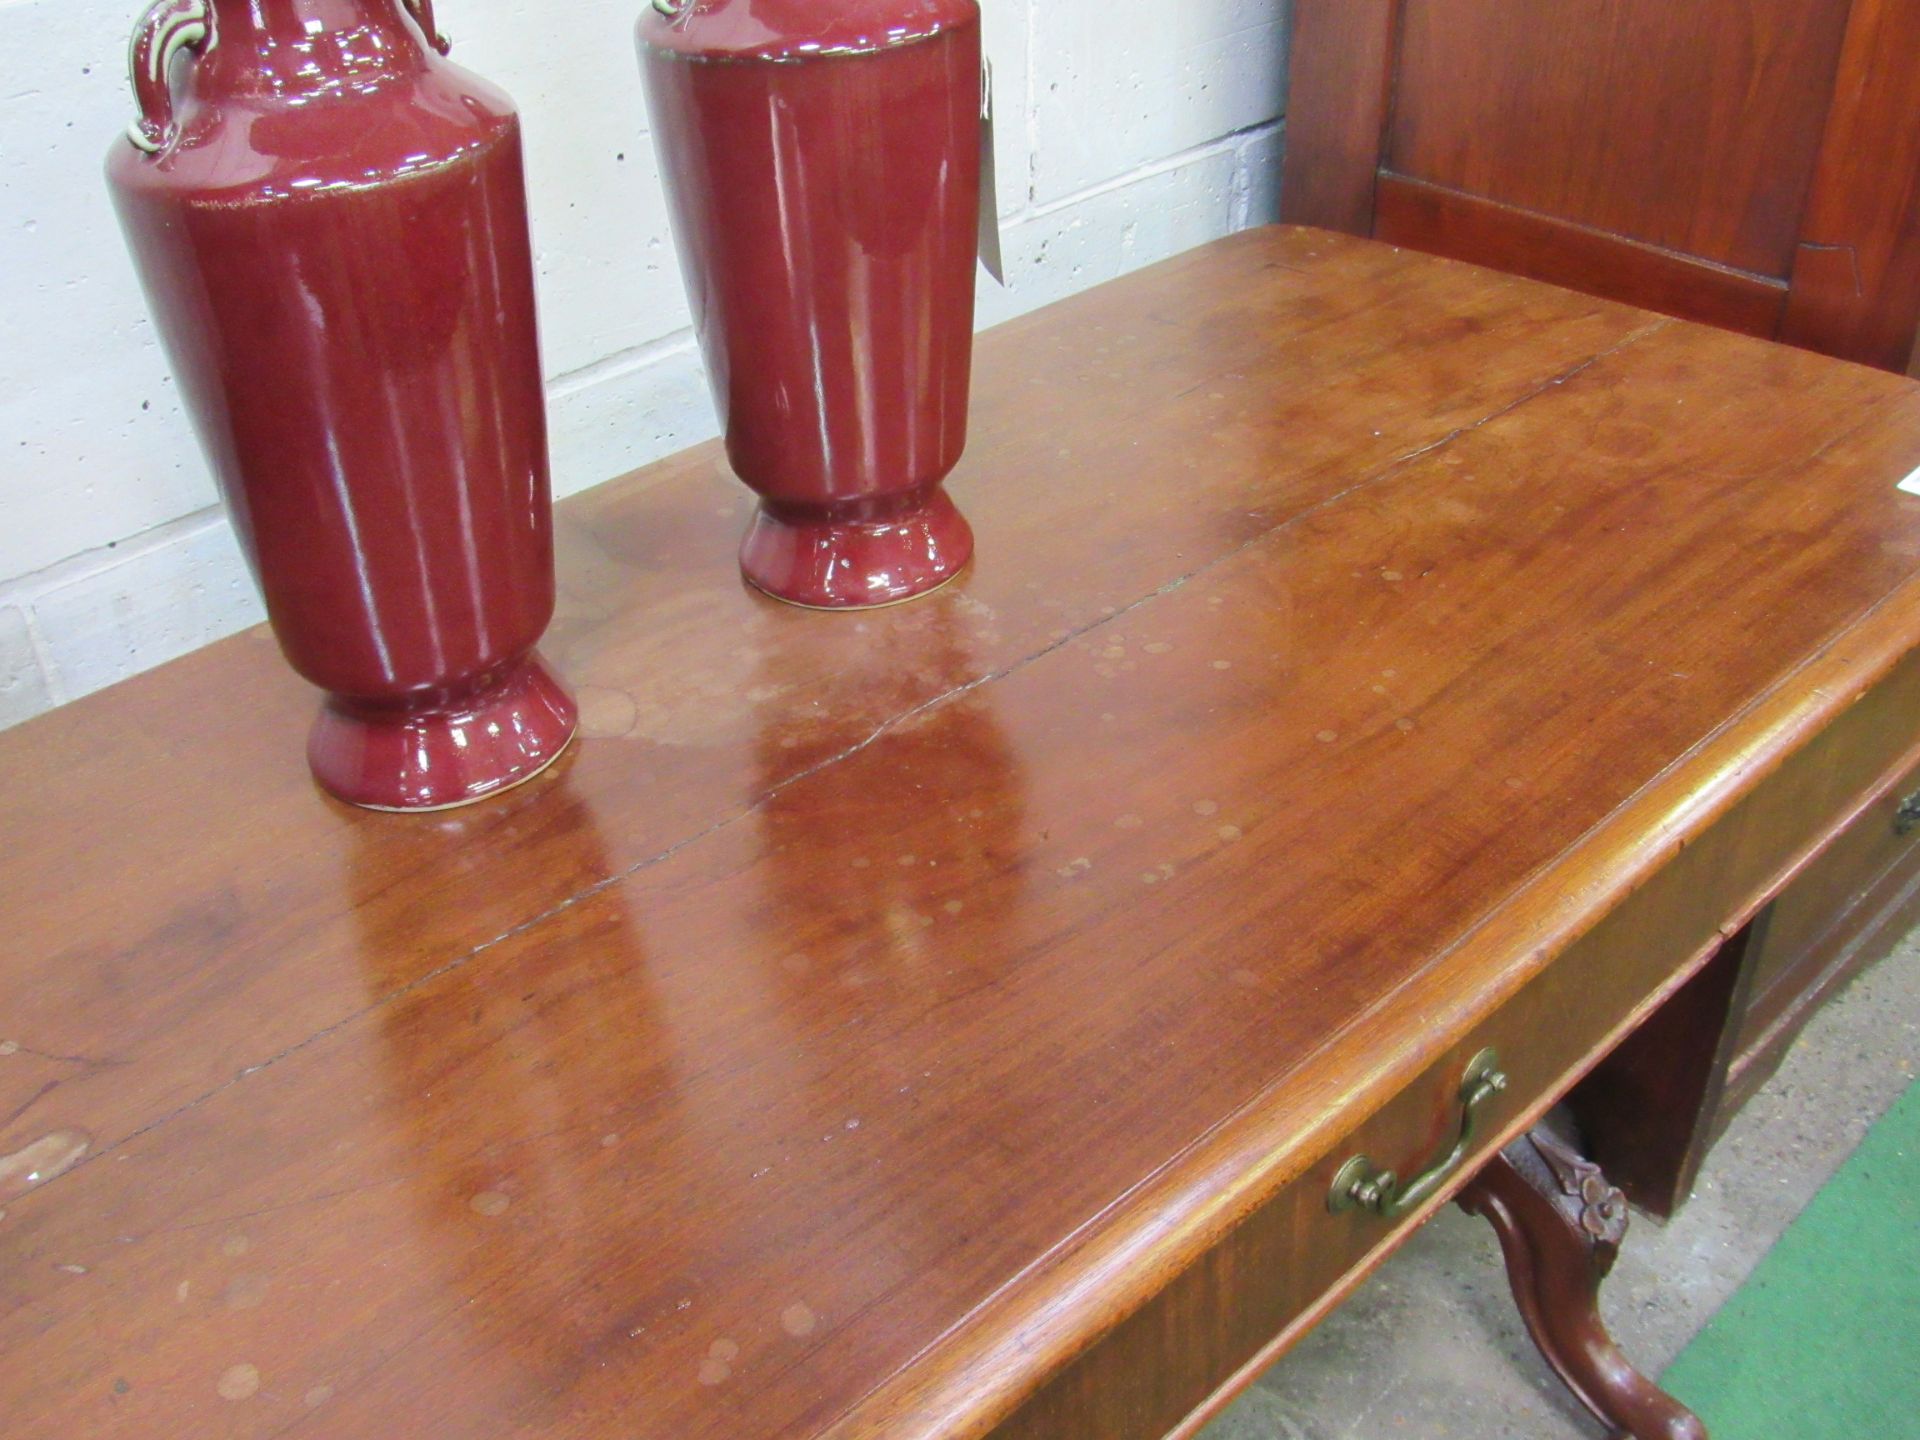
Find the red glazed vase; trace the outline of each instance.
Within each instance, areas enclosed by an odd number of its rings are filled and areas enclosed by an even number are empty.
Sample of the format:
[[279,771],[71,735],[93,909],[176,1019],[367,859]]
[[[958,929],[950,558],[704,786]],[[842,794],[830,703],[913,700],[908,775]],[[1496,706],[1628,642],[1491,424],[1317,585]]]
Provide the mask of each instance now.
[[966,435],[980,177],[981,47],[977,0],[656,0],[637,25],[643,76],[693,313],[734,470],[762,499],[741,550],[742,571],[756,587],[784,601],[821,608],[871,607],[920,595],[954,577],[972,556],[972,532],[940,485],[960,458]]
[[573,702],[533,649],[551,618],[555,592],[544,410],[518,120],[508,97],[444,59],[428,1],[313,0],[159,0],[137,25],[131,54],[138,118],[108,156],[107,178],[165,347],[288,661],[329,695],[309,737],[308,758],[320,785],[347,802],[376,809],[435,809],[471,802],[530,778],[560,755],[577,723]]

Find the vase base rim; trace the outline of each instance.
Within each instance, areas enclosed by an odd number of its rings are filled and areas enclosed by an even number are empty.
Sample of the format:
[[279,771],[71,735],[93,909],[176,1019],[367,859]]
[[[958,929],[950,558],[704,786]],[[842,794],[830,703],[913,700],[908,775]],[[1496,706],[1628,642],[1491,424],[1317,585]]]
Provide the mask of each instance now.
[[562,758],[571,747],[574,736],[571,732],[552,754],[524,773],[490,790],[441,803],[415,805],[374,803],[369,801],[346,801],[359,809],[388,814],[430,814],[467,808],[501,796],[521,787],[538,778]]
[[315,720],[308,742],[308,761],[316,782],[331,796],[358,808],[387,813],[430,813],[469,806],[524,785],[551,767],[569,748],[578,724],[577,706],[563,685],[536,653],[512,663],[475,694],[455,701],[417,709],[365,707],[331,696]]
[[891,599],[858,603],[814,603],[786,596],[764,587],[749,573],[744,577],[756,592],[793,608],[824,613],[863,613],[910,604],[936,594],[963,577],[971,566],[969,561],[920,590]]
[[932,594],[962,576],[973,558],[974,541],[971,527],[942,488],[930,487],[921,500],[882,520],[836,518],[829,512],[810,513],[785,507],[775,512],[763,503],[755,514],[740,548],[742,575],[752,587],[772,599],[800,608],[821,611],[868,611],[905,603]]

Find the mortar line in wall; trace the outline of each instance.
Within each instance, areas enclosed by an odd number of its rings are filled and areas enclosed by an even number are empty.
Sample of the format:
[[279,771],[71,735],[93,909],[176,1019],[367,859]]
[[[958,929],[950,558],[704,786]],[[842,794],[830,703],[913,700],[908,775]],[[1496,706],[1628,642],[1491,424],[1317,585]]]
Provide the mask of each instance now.
[[18,606],[21,612],[32,658],[40,674],[42,689],[50,702],[48,709],[55,709],[69,702],[71,697],[63,678],[53,662],[53,657],[31,603],[23,603]]
[[111,543],[89,547],[40,568],[0,581],[0,600],[14,599],[30,608],[32,598],[69,582],[103,573],[127,562],[157,552],[213,526],[227,523],[223,505],[216,503],[163,522]]
[[549,399],[563,398],[589,386],[692,351],[695,345],[694,331],[690,325],[681,327],[664,336],[625,348],[576,368],[548,378],[545,382],[545,390]]
[[1025,16],[1026,32],[1026,63],[1025,112],[1023,116],[1023,127],[1026,146],[1026,172],[1025,201],[1018,214],[1030,210],[1037,201],[1038,181],[1037,165],[1040,145],[1038,101],[1038,68],[1036,62],[1038,31],[1037,11],[1040,0],[1028,0]]
[[1237,151],[1244,142],[1279,130],[1284,121],[1276,117],[1232,131],[1170,156],[1151,161],[1121,175],[1098,183],[1053,201],[1031,206],[1005,218],[1003,223],[1011,225],[1052,216],[1076,205],[1114,193],[1139,182],[1170,173],[1202,159]]
[[[1199,160],[1231,152],[1236,160],[1234,203],[1229,222],[1232,229],[1243,228],[1247,214],[1246,149],[1251,141],[1280,130],[1284,117],[1274,117],[1231,131],[1042,205],[1029,203],[1000,218],[1003,227],[1049,217],[1072,207],[1122,190],[1133,184],[1173,172]],[[550,399],[565,398],[592,385],[694,350],[696,338],[690,325],[662,337],[631,347],[547,379],[546,391]],[[1036,130],[1038,119],[1031,58],[1034,20],[1029,11],[1029,58],[1025,117],[1028,143],[1028,196],[1033,193],[1037,148]]]
[[[1246,229],[1252,222],[1252,196],[1255,185],[1253,154],[1257,145],[1268,136],[1248,134],[1242,136],[1237,145],[1235,210],[1231,225],[1235,231]],[[1284,113],[1275,119],[1271,135],[1284,137],[1286,120]],[[1276,154],[1283,153],[1283,146]]]

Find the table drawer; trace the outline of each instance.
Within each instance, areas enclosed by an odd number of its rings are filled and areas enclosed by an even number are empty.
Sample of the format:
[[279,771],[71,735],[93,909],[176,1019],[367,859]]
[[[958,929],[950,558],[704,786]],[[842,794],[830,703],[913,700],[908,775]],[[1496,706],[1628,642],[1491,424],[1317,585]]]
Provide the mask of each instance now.
[[[1589,936],[1580,965],[1552,967],[1234,1231],[1228,1238],[1028,1403],[995,1434],[1024,1440],[1109,1439],[1166,1435],[1238,1369],[1261,1367],[1397,1245],[1483,1161],[1568,1086],[1589,1058],[1606,1048],[1671,969],[1630,933]],[[1330,1206],[1336,1175],[1357,1155],[1390,1169],[1406,1183],[1453,1150],[1463,1131],[1462,1080],[1472,1061],[1490,1049],[1505,1083],[1479,1103],[1471,1142],[1425,1202],[1393,1220],[1357,1207]]]
[[[993,1432],[1001,1440],[1113,1440],[1187,1434],[1354,1286],[1501,1145],[1525,1129],[1712,955],[1725,934],[1743,922],[1834,836],[1836,821],[1854,812],[1913,745],[1920,718],[1920,656],[1909,656],[1862,698],[1675,853],[1667,863],[1426,1069],[1094,1346],[1064,1369]],[[1357,1155],[1408,1180],[1454,1147],[1462,1132],[1462,1080],[1472,1060],[1491,1049],[1506,1083],[1481,1101],[1470,1142],[1423,1202],[1395,1218],[1329,1204],[1336,1176]]]
[[[1901,812],[1920,800],[1920,764],[1890,777],[1881,793],[1779,893],[1752,955],[1748,997],[1735,1048],[1742,1056],[1767,1039],[1767,1032],[1811,991],[1824,987],[1834,966],[1853,959],[1852,952],[1891,928],[1882,923],[1887,899],[1905,892],[1920,872],[1920,824],[1914,814]],[[1884,934],[1887,945],[1898,936]]]

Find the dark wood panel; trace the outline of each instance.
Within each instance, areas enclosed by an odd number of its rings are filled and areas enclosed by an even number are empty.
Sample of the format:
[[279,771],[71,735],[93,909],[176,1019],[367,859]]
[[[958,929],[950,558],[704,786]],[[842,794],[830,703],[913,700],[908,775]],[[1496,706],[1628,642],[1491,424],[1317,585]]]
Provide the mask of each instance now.
[[1767,927],[1753,957],[1752,999],[1741,1015],[1736,1054],[1729,1068],[1728,1105],[1709,1119],[1714,1134],[1723,1128],[1731,1112],[1769,1076],[1821,1000],[1904,938],[1920,915],[1920,835],[1898,825],[1899,812],[1914,793],[1918,771],[1903,765],[1886,779],[1841,835],[1799,873],[1773,906]]
[[1769,891],[1769,903],[1729,939],[1716,959],[1658,1014],[1613,1052],[1573,1094],[1572,1104],[1590,1154],[1606,1157],[1635,1204],[1668,1216],[1687,1200],[1709,1145],[1767,1074],[1825,995],[1900,939],[1920,905],[1920,853],[1891,824],[1914,775],[1913,739],[1920,714],[1920,663],[1910,662],[1809,750],[1809,764],[1826,767],[1820,802],[1805,807],[1829,818]]
[[[985,336],[973,445],[953,485],[982,540],[974,570],[925,602],[859,617],[795,614],[742,590],[733,565],[740,501],[709,446],[563,508],[565,611],[553,645],[591,717],[579,750],[522,793],[454,818],[351,815],[317,799],[299,774],[304,696],[249,636],[0,736],[8,846],[0,860],[10,944],[0,958],[0,1154],[86,1130],[78,1164],[0,1205],[0,1405],[13,1434],[242,1440],[305,1425],[336,1440],[796,1436],[948,1440],[985,1434],[1526,990],[1682,856],[1708,865],[1741,812],[1899,663],[1920,633],[1920,504],[1890,486],[1920,455],[1920,388],[1895,377],[1324,231],[1239,235]],[[1725,879],[1685,887],[1676,933],[1711,933]]]
[[[1586,0],[1545,8],[1526,0],[1297,1],[1282,206],[1286,218],[1413,243],[1554,281],[1891,369],[1913,368],[1920,313],[1920,110],[1920,0],[1694,0]],[[1386,194],[1395,177],[1438,187],[1414,214],[1408,193]],[[1792,284],[1788,299],[1754,290],[1753,279]],[[1675,256],[1703,260],[1709,268],[1689,270]]]
[[1717,948],[1711,960],[1653,1015],[1609,1053],[1568,1097],[1585,1152],[1616,1163],[1620,1173],[1608,1175],[1635,1205],[1657,1216],[1671,1216],[1689,1196],[1711,1140],[1709,1118],[1719,1112],[1751,981],[1748,958],[1756,926],[1764,926],[1764,911]]
[[1783,971],[1769,991],[1764,1024],[1749,1024],[1726,1076],[1724,1103],[1705,1118],[1716,1138],[1743,1104],[1775,1072],[1794,1040],[1825,1000],[1863,970],[1884,957],[1920,923],[1920,854],[1910,854],[1880,876],[1872,888],[1850,906],[1842,922],[1824,934],[1822,945],[1800,952],[1797,963]]
[[1405,0],[1393,114],[1382,164],[1397,173],[1776,279],[1788,275],[1846,22],[1850,0],[1573,0],[1542,7],[1537,0]]
[[1389,66],[1399,0],[1295,0],[1290,47],[1286,142],[1282,163],[1281,213],[1284,220],[1363,236],[1372,232],[1375,184],[1390,92]]
[[1556,219],[1392,174],[1381,174],[1377,184],[1374,234],[1376,238],[1484,265],[1749,334],[1771,336],[1777,328],[1787,296],[1785,284]]
[[[1763,943],[1757,948],[1752,964],[1753,998],[1740,1039],[1744,1049],[1770,1024],[1782,1005],[1783,979],[1819,951],[1818,969],[1843,945],[1848,931],[1858,925],[1853,910],[1869,901],[1887,873],[1904,862],[1911,864],[1920,848],[1920,835],[1900,827],[1897,818],[1901,807],[1920,783],[1920,777],[1910,768],[1887,778],[1873,799],[1823,853],[1800,873],[1774,906]],[[1902,717],[1888,716],[1888,725],[1897,725]]]
[[1854,0],[1838,90],[1825,126],[1817,180],[1807,209],[1792,273],[1792,291],[1781,336],[1788,341],[1892,370],[1901,370],[1915,353],[1916,325],[1920,323],[1920,60],[1920,0]]

